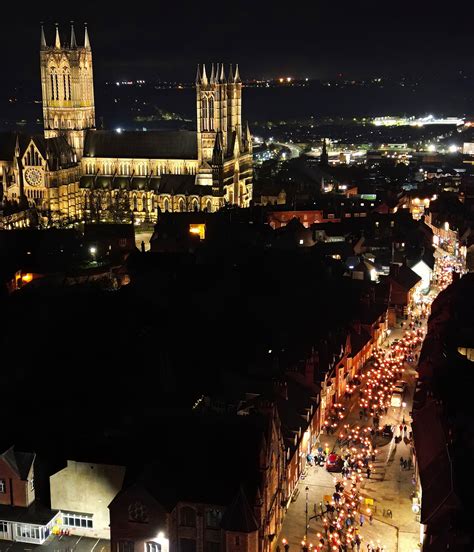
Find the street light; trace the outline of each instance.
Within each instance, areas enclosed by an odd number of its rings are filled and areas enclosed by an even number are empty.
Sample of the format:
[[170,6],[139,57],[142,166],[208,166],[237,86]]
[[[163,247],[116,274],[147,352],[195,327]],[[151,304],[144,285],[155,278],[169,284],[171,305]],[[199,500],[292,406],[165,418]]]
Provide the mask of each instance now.
[[305,527],[305,536],[304,540],[307,541],[308,523],[308,498],[309,488],[307,485],[305,489],[306,494],[305,511],[305,516],[306,520]]

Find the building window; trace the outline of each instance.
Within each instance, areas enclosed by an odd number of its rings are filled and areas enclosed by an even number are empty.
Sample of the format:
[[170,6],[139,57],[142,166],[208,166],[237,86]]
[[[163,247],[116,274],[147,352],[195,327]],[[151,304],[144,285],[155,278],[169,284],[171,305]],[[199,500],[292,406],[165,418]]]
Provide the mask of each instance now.
[[240,536],[235,536],[235,541],[234,541],[236,546],[240,546]]
[[90,514],[85,514],[65,513],[63,519],[63,525],[68,527],[77,528],[75,527],[86,528],[93,528],[93,516]]
[[209,99],[209,120],[208,129],[210,130],[214,130],[214,99],[215,98],[211,97]]
[[128,509],[129,515],[129,519],[132,521],[142,523],[148,523],[149,517],[147,508],[142,503],[137,501],[137,502],[130,504]]
[[6,484],[4,479],[0,479],[0,493],[6,493]]
[[118,544],[118,552],[134,552],[134,543],[133,541],[125,540],[121,540]]
[[222,517],[222,513],[218,510],[214,509],[213,509],[206,510],[205,518],[206,520],[206,527],[211,528],[219,528],[221,519]]
[[161,552],[161,544],[160,544],[156,542],[147,542],[146,545],[146,552]]
[[39,527],[32,526],[28,525],[16,525],[16,536],[19,538],[23,538],[41,540],[43,535]]
[[208,101],[206,97],[205,96],[202,100],[202,129],[200,129],[204,131],[207,130],[208,114]]
[[30,490],[33,491],[34,489],[34,479],[33,477],[30,481]]
[[196,552],[196,539],[180,538],[179,541],[179,552]]
[[192,508],[187,506],[180,508],[180,525],[185,526],[191,527],[195,527],[196,525],[196,511]]
[[0,533],[7,533],[8,531],[8,523],[6,522],[0,521]]

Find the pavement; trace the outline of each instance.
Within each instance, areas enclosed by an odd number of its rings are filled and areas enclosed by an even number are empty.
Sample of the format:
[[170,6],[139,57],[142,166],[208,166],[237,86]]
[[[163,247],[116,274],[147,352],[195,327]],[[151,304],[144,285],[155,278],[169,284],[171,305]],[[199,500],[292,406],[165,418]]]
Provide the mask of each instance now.
[[[397,444],[392,440],[377,444],[378,452],[370,479],[364,479],[361,485],[361,496],[375,500],[370,508],[374,514],[372,524],[366,521],[359,531],[362,541],[361,549],[364,550],[368,543],[383,547],[384,552],[410,552],[419,551],[420,524],[412,510],[411,496],[415,488],[413,482],[414,470],[400,470],[400,456],[406,459],[412,454],[410,445],[403,441]],[[318,531],[323,532],[321,517],[314,518],[320,511],[320,502],[324,503],[324,496],[334,493],[334,485],[341,475],[328,473],[324,467],[308,466],[306,475],[299,483],[299,493],[295,502],[290,503],[277,544],[282,548],[281,541],[284,537],[290,546],[290,550],[301,549],[301,543],[305,535],[306,513],[306,492],[308,499],[308,525],[307,542],[316,543],[316,535]],[[408,383],[404,398],[407,407],[390,408],[386,415],[381,417],[380,425],[400,426],[404,417],[408,425],[416,381],[416,369],[405,364],[404,380]],[[356,396],[345,402],[347,415],[338,425],[350,424],[351,427],[368,425],[368,421],[360,419]],[[323,448],[327,445],[338,453],[340,448],[336,444],[337,432],[332,435],[320,435],[320,444]],[[390,342],[397,338],[401,338],[404,330],[398,328],[391,331]],[[387,510],[391,510],[391,518],[387,514]],[[370,360],[363,369],[370,366]]]
[[61,536],[51,535],[44,544],[40,545],[35,544],[0,540],[0,552],[31,552],[35,549],[35,552],[110,552],[110,540],[76,536]]

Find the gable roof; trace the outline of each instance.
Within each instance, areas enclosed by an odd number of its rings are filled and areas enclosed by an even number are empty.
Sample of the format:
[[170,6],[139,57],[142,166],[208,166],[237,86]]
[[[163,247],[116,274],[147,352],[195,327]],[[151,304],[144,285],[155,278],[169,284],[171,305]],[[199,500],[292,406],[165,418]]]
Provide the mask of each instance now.
[[197,159],[197,133],[193,131],[125,131],[121,132],[101,130],[89,130],[86,135],[84,150],[84,157],[122,158],[149,159]]
[[21,480],[27,480],[30,471],[36,457],[35,453],[32,453],[16,451],[13,446],[12,446],[0,456],[2,458],[6,461],[15,472]]
[[226,510],[221,521],[221,526],[224,530],[245,533],[249,533],[257,531],[259,527],[242,487],[240,487],[239,491],[230,505]]
[[402,264],[394,274],[390,274],[390,278],[404,289],[408,291],[412,289],[422,278],[407,266]]

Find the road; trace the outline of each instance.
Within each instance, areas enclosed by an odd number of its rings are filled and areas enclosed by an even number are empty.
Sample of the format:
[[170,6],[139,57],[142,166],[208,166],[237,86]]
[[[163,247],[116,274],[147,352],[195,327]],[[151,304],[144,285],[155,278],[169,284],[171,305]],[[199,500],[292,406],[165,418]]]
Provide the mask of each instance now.
[[293,143],[288,143],[274,142],[275,145],[286,148],[290,150],[290,155],[286,158],[289,159],[296,158],[300,156],[302,152],[302,149],[298,146]]
[[[362,540],[361,550],[379,549],[385,552],[419,552],[420,524],[413,510],[412,496],[415,490],[415,474],[413,469],[402,469],[400,459],[412,458],[412,444],[408,438],[397,443],[395,438],[377,445],[378,450],[370,479],[364,477],[360,486],[360,497],[373,500],[372,512],[373,516],[372,524],[367,522],[356,529]],[[323,516],[316,516],[327,499],[331,500],[336,482],[341,480],[341,475],[328,473],[324,467],[308,466],[305,477],[299,483],[299,492],[295,501],[290,503],[281,531],[276,543],[283,550],[282,540],[286,539],[290,547],[290,552],[301,549],[305,533],[308,545],[319,542],[318,532],[324,536]],[[428,296],[417,296],[410,308],[410,318],[403,329],[399,327],[392,330],[390,341],[395,339],[404,340],[408,324],[420,319],[422,307],[427,315],[432,301],[450,282],[450,269],[455,264],[455,259],[439,255],[436,262],[434,278],[435,284]],[[410,434],[410,415],[417,378],[416,366],[405,362],[403,378],[407,384],[401,407],[390,407],[385,415],[381,417],[380,426],[388,424],[395,428],[395,436],[400,433],[399,427],[405,421],[408,427],[406,437]],[[327,446],[337,453],[341,452],[336,440],[340,430],[347,423],[351,428],[368,425],[365,419],[360,418],[358,399],[354,396],[345,403],[346,414],[334,435],[321,435],[319,444],[323,449]],[[426,316],[419,328],[425,336]],[[363,368],[363,374],[372,368],[372,360]],[[326,543],[319,548],[324,551],[331,550]],[[306,507],[309,513],[309,523],[306,529]],[[419,354],[420,346],[413,353]]]

